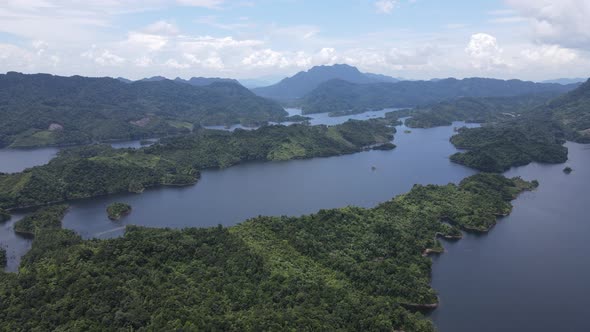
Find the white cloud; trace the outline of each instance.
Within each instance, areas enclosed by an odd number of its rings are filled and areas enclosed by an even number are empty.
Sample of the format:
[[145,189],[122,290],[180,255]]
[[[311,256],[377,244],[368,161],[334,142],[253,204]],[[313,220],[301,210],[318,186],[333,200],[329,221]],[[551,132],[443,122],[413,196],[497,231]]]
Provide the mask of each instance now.
[[242,60],[242,64],[247,66],[262,67],[276,67],[281,68],[286,67],[290,65],[290,63],[285,57],[282,53],[268,49],[263,49],[265,50],[256,51],[246,57]]
[[556,44],[566,47],[590,50],[590,5],[590,1],[586,0],[505,0],[506,4],[518,12],[520,16],[525,17],[530,23],[535,41],[545,44]]
[[379,0],[374,3],[374,4],[378,13],[383,14],[390,14],[398,5],[398,1],[396,0]]
[[125,42],[129,47],[133,47],[143,49],[150,51],[157,51],[161,49],[168,44],[168,37],[157,35],[149,34],[138,32],[130,32],[126,41]]
[[109,50],[106,49],[100,50],[94,44],[91,49],[81,54],[82,57],[87,58],[102,66],[115,66],[123,64],[126,60],[118,55],[114,54]]
[[472,35],[465,51],[471,59],[471,63],[474,68],[479,69],[489,70],[501,67],[506,67],[507,65],[502,58],[503,51],[499,46],[495,37],[491,35],[483,33],[478,33]]
[[578,54],[573,50],[565,48],[562,48],[556,45],[542,45],[524,49],[521,53],[522,57],[530,62],[536,62],[545,65],[563,65],[572,62],[578,58]]
[[138,58],[134,61],[135,65],[139,67],[147,67],[153,64],[153,60],[150,58],[146,56],[141,56],[143,57]]
[[32,53],[26,50],[11,44],[4,44],[0,43],[0,68],[4,71],[8,71],[15,70],[15,68],[29,67],[32,62],[34,57]]
[[176,69],[185,69],[190,67],[190,64],[183,63],[179,63],[176,59],[169,59],[163,64],[166,66]]

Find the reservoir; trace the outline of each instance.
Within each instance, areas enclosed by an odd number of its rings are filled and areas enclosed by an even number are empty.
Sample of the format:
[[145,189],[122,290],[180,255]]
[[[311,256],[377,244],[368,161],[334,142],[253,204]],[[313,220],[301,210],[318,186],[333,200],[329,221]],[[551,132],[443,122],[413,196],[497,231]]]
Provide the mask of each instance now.
[[[505,172],[506,176],[520,176],[528,180],[537,179],[540,183],[538,190],[524,193],[515,200],[512,214],[499,220],[498,225],[485,235],[465,234],[463,240],[444,243],[446,253],[433,257],[433,288],[439,293],[440,306],[429,315],[440,332],[507,331],[587,331],[589,312],[587,301],[590,291],[590,262],[584,253],[590,232],[590,221],[586,209],[590,203],[587,193],[590,180],[590,145],[567,143],[570,158],[566,164],[544,165],[535,163]],[[220,170],[205,170],[197,185],[181,188],[163,187],[147,190],[142,194],[124,194],[74,201],[63,222],[63,227],[74,230],[86,238],[106,238],[123,235],[125,225],[132,224],[154,227],[208,227],[220,224],[229,226],[259,215],[287,215],[296,216],[348,205],[370,207],[406,192],[415,184],[436,184],[457,183],[476,171],[450,162],[448,157],[457,151],[449,142],[455,127],[465,125],[459,122],[451,126],[428,129],[414,129],[398,126],[394,141],[398,148],[390,151],[370,151],[336,157],[263,163],[247,163]],[[12,224],[23,215],[17,213],[10,222],[1,224],[0,245],[8,248],[8,271],[16,271],[21,257],[30,247],[30,240],[13,234]],[[132,204],[133,213],[117,222],[109,221],[105,210],[107,205],[116,201]],[[561,171],[567,165],[574,169],[568,176]]]

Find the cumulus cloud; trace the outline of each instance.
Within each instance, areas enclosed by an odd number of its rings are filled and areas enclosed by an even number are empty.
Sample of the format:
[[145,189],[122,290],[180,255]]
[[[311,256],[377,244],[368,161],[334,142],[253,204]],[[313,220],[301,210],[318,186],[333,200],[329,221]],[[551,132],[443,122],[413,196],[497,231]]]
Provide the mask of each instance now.
[[563,48],[556,45],[541,45],[539,46],[533,47],[525,49],[520,53],[522,57],[530,62],[535,62],[547,65],[560,65],[567,64],[579,58],[577,52],[571,49]]
[[115,66],[123,64],[125,61],[125,59],[117,55],[112,53],[111,51],[106,49],[100,50],[94,44],[91,49],[81,54],[82,57],[92,60],[96,63],[102,66]]
[[157,51],[161,49],[168,44],[168,37],[164,36],[157,35],[138,32],[130,32],[126,41],[125,42],[129,47],[133,47],[141,49],[145,49],[149,51]]
[[526,18],[530,23],[535,40],[536,41],[543,44],[553,44],[560,45],[564,47],[585,49],[590,50],[590,5],[590,1],[584,0],[506,0],[506,4],[518,12],[520,16]]
[[176,69],[185,69],[190,67],[190,64],[184,63],[180,63],[178,60],[174,59],[169,59],[163,64],[166,66]]
[[472,35],[465,51],[470,57],[472,66],[477,69],[489,70],[497,68],[507,67],[506,63],[502,58],[502,50],[498,44],[497,39],[491,35],[483,33],[478,33]]
[[242,60],[242,64],[249,66],[260,67],[275,67],[282,68],[290,65],[290,64],[286,57],[280,52],[275,51],[271,49],[263,49],[265,50],[256,51],[246,57]]

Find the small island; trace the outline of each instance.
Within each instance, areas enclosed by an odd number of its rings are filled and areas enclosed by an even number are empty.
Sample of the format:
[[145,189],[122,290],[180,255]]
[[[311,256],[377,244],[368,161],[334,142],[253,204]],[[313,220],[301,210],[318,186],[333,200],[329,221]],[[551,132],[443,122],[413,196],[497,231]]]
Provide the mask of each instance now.
[[568,166],[564,168],[563,171],[565,174],[569,174],[574,170],[570,167]]
[[396,148],[396,145],[390,142],[385,143],[381,144],[372,147],[372,150],[392,150]]
[[407,134],[411,133],[413,131],[409,130],[404,130],[404,133]]
[[114,220],[118,220],[127,215],[130,213],[132,209],[130,205],[124,203],[116,202],[111,204],[107,207],[107,211],[109,219]]

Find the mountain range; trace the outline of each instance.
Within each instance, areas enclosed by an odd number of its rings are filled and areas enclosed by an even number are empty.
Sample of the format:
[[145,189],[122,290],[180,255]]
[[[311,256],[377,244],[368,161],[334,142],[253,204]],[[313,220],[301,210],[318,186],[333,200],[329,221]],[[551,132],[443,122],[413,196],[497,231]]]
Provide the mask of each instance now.
[[297,105],[303,109],[303,113],[317,113],[352,110],[359,111],[374,109],[412,107],[419,106],[462,97],[505,97],[521,95],[545,93],[564,93],[576,88],[578,84],[563,85],[552,83],[538,83],[516,80],[504,80],[481,78],[471,78],[461,79],[449,78],[433,81],[403,81],[395,83],[379,83],[361,84],[339,79],[329,80],[321,84],[298,101]]
[[0,76],[0,113],[2,117],[0,124],[0,146],[24,147],[50,145],[76,144],[115,139],[132,139],[190,132],[194,126],[205,125],[258,124],[282,119],[287,114],[278,103],[257,96],[249,90],[233,81],[219,81],[203,86],[200,80],[194,80],[192,85],[166,79],[153,79],[127,83],[111,78],[94,78],[77,76],[67,77],[39,74],[29,75],[13,72]]

